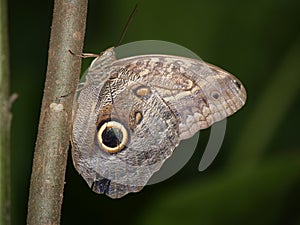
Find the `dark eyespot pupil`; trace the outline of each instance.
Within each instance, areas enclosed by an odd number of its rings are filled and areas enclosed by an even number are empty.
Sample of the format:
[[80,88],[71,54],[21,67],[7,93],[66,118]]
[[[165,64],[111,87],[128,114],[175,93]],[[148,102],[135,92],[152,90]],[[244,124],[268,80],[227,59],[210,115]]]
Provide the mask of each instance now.
[[106,128],[103,132],[101,136],[102,136],[103,144],[107,146],[108,147],[112,148],[116,147],[121,143],[123,139],[123,135],[121,131],[122,130],[120,130],[116,128]]
[[219,94],[217,93],[213,93],[212,97],[213,95],[213,98],[218,99],[219,98]]
[[233,80],[234,84],[236,85],[238,89],[241,89],[241,83],[236,80]]

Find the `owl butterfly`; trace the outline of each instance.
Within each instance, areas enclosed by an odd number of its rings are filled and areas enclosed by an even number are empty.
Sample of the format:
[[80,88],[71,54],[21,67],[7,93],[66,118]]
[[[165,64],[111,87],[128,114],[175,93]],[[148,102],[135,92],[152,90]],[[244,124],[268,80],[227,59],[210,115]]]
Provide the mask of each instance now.
[[170,157],[180,141],[191,137],[201,129],[207,128],[215,122],[219,121],[233,114],[245,104],[246,96],[245,88],[239,80],[231,74],[215,66],[198,59],[188,58],[179,56],[158,54],[140,55],[117,59],[114,48],[110,48],[100,54],[90,65],[84,81],[79,84],[73,107],[72,150],[73,162],[77,170],[94,192],[104,194],[112,198],[119,198],[131,192],[138,192],[145,186],[152,175],[159,170],[166,159]]

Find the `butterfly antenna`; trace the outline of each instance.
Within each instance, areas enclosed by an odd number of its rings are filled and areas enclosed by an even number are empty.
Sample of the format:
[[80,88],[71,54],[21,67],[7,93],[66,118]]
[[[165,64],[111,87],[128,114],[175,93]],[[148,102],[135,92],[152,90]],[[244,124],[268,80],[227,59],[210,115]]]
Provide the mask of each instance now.
[[134,8],[131,13],[122,31],[122,33],[120,37],[119,41],[118,41],[116,46],[119,46],[123,40],[128,28],[134,17],[137,11],[138,5],[137,3],[136,3]]

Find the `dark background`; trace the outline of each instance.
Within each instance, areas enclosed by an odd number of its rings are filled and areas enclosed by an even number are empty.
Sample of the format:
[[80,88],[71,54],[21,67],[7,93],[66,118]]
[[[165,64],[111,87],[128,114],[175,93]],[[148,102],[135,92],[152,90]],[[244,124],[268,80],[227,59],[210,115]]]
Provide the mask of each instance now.
[[[197,168],[209,135],[209,130],[202,131],[197,150],[193,157],[180,172],[165,182],[145,187],[143,191],[136,194],[131,194],[119,200],[112,200],[107,197],[93,193],[74,169],[70,156],[67,169],[62,216],[62,224],[154,224],[265,224],[300,224],[300,177],[299,128],[300,46],[300,0],[233,0],[229,1],[213,0],[188,0],[184,1],[164,0],[141,0],[139,4],[139,10],[127,33],[123,43],[141,40],[155,39],[177,43],[190,49],[204,59],[233,73],[244,83],[248,93],[248,99],[244,108],[236,114],[228,119],[226,135],[221,151],[216,160],[206,171],[199,173]],[[33,0],[9,0],[9,28],[11,59],[12,91],[18,93],[19,97],[13,107],[12,138],[12,206],[13,225],[25,224],[31,167],[46,69],[47,57],[53,2]],[[100,52],[117,43],[123,27],[136,1],[126,0],[97,1],[90,0],[89,4],[87,28],[84,52]],[[91,62],[88,58],[83,64],[84,69]]]

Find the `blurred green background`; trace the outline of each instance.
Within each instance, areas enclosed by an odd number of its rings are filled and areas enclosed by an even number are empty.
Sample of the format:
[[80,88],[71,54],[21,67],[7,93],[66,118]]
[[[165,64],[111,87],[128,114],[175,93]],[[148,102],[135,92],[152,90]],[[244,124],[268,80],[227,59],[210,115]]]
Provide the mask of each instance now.
[[[62,224],[174,224],[202,224],[206,225],[219,224],[285,224],[300,224],[300,147],[299,143],[300,87],[300,0],[227,0],[188,0],[184,1],[164,0],[140,0],[138,12],[127,33],[123,43],[141,40],[156,39],[177,43],[190,49],[204,59],[233,73],[242,81],[248,91],[248,99],[244,108],[236,114],[228,119],[226,135],[221,151],[211,166],[203,172],[198,172],[197,168],[209,136],[209,129],[201,132],[198,148],[189,162],[181,171],[167,181],[146,187],[138,194],[130,194],[119,200],[112,200],[107,197],[93,193],[74,169],[70,156],[67,169],[62,216]],[[9,29],[11,56],[12,91],[18,93],[19,97],[13,107],[12,140],[12,225],[25,224],[31,167],[45,77],[53,2],[33,0],[9,0]],[[89,4],[87,30],[84,51],[97,53],[116,44],[122,29],[136,1],[132,0],[90,0]],[[83,64],[84,69],[89,65],[90,60],[86,59]]]

